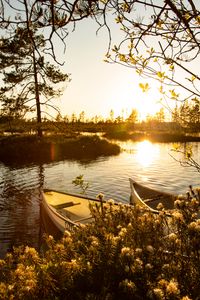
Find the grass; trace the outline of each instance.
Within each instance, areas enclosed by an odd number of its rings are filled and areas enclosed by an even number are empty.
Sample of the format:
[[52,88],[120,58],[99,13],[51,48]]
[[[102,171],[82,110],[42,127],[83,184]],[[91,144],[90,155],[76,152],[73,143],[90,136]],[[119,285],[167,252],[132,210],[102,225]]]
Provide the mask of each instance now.
[[100,156],[118,155],[120,151],[120,147],[103,139],[101,139],[97,136],[85,136],[73,137],[69,138],[64,136],[57,135],[55,136],[47,137],[40,139],[35,136],[15,136],[5,137],[0,139],[0,160],[3,162],[14,162],[21,163],[48,162],[61,160],[66,159],[74,159],[79,160],[84,159],[93,160]]

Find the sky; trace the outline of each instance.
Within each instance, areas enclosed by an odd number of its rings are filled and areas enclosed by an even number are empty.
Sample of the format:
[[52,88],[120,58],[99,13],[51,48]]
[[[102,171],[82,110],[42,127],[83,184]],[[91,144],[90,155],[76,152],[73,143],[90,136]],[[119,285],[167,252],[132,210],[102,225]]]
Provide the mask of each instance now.
[[[134,69],[129,68],[116,64],[109,64],[104,61],[108,45],[108,36],[106,30],[100,30],[96,36],[97,24],[93,21],[89,19],[78,23],[74,32],[69,35],[66,41],[67,47],[64,57],[65,63],[64,70],[71,74],[71,82],[68,83],[63,95],[58,101],[58,105],[61,110],[61,116],[70,116],[74,113],[78,116],[80,112],[84,111],[86,116],[90,118],[96,116],[108,117],[112,109],[115,117],[121,115],[124,110],[124,117],[128,116],[134,107],[138,110],[140,119],[144,119],[147,114],[153,114],[162,107],[158,103],[160,96],[158,88],[153,81],[150,84],[151,88],[148,93],[143,93],[139,85],[140,82],[147,82],[147,80],[142,79],[135,73]],[[121,36],[119,28],[114,28],[114,39],[119,41]]]

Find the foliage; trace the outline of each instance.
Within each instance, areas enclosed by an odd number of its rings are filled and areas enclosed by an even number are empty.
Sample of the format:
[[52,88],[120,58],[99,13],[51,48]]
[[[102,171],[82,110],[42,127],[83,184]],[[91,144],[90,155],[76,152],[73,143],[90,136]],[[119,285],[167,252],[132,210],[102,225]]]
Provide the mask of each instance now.
[[[161,100],[166,100],[169,98],[176,101],[183,101],[187,100],[190,105],[194,100],[198,105],[200,97],[199,83],[200,79],[196,65],[198,65],[199,59],[200,48],[198,39],[200,18],[199,5],[192,0],[160,0],[162,1],[150,0],[143,1],[135,0],[126,1],[114,0],[95,0],[91,1],[81,0],[72,1],[60,0],[22,1],[16,0],[14,4],[11,1],[5,0],[0,1],[0,26],[4,37],[8,37],[14,29],[23,27],[27,32],[37,53],[38,47],[32,35],[32,28],[37,29],[38,33],[45,32],[45,42],[44,53],[49,55],[58,63],[55,48],[57,42],[66,49],[66,38],[71,31],[75,30],[77,23],[90,16],[99,26],[97,32],[103,28],[107,29],[109,38],[108,48],[105,61],[113,63],[118,63],[126,66],[135,69],[138,75],[146,79],[138,84],[145,93],[152,87],[148,81],[149,77],[154,78],[159,84],[159,89],[161,96]],[[115,43],[113,35],[115,31],[117,25],[122,35],[120,42]]]
[[[19,27],[13,32],[11,36],[1,38],[0,43],[1,43],[0,56],[2,78],[4,85],[0,90],[0,99],[2,106],[2,113],[10,117],[23,117],[26,113],[28,111],[32,112],[36,110],[37,112],[37,118],[38,126],[41,126],[41,106],[49,107],[53,106],[50,101],[53,98],[60,96],[62,91],[61,89],[54,89],[55,85],[68,79],[68,75],[62,73],[55,65],[48,63],[42,54],[45,48],[45,37],[38,32],[37,28],[33,26],[28,30],[23,27]],[[38,135],[41,135],[41,131],[38,127]],[[56,109],[55,104],[54,107]]]
[[[191,167],[195,168],[197,172],[200,172],[200,165],[199,161],[194,160],[193,155],[193,150],[191,145],[189,144],[184,145],[184,147],[179,144],[175,144],[173,148],[171,150],[172,154],[171,157],[182,165],[182,166],[187,167]],[[181,159],[177,159],[176,156],[178,153],[179,157],[181,153],[182,158]]]
[[90,207],[94,218],[94,223],[81,226],[73,232],[66,232],[61,240],[56,242],[51,235],[47,239],[47,250],[40,254],[34,249],[27,246],[14,249],[14,253],[8,253],[4,260],[0,260],[0,299],[99,299],[167,299],[171,300],[180,299],[184,300],[197,299],[199,295],[200,277],[200,259],[199,255],[200,221],[196,218],[199,207],[199,190],[195,196],[187,200],[175,200],[175,209],[171,218],[166,218],[165,213],[161,210],[158,215],[137,207],[119,204],[114,206],[113,200],[109,200],[103,207],[94,205]]
[[84,177],[83,179],[84,175],[82,174],[80,175],[79,175],[72,181],[72,185],[73,184],[76,186],[80,187],[81,190],[83,194],[85,194],[87,189],[89,188],[89,182],[85,182]]
[[199,103],[197,99],[193,99],[192,103],[188,103],[188,101],[186,101],[178,107],[176,107],[172,113],[173,118],[176,122],[178,120],[183,126],[191,128],[193,130],[199,131],[200,119],[200,113],[199,115],[200,110]]
[[[197,37],[199,34],[199,5],[194,1],[180,1],[167,0],[159,1],[150,0],[144,1],[114,1],[106,1],[107,5],[115,16],[115,21],[124,35],[119,43],[109,47],[106,57],[106,62],[116,62],[127,67],[135,69],[138,75],[145,78],[139,85],[143,92],[148,91],[152,86],[147,82],[149,78],[155,79],[158,83],[159,89],[161,96],[161,100],[166,100],[169,98],[176,101],[192,101],[195,99],[199,104],[200,96],[200,91],[199,86],[200,78],[198,74],[198,70],[195,66],[199,61],[200,47]],[[112,33],[111,34],[110,44],[112,40]]]

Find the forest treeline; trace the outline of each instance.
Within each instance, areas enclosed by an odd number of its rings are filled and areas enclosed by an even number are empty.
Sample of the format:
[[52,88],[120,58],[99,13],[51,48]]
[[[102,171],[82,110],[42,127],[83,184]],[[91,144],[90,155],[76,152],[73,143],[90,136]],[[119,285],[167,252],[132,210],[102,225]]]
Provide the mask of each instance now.
[[[70,116],[63,116],[59,114],[53,119],[42,118],[42,131],[48,133],[59,133],[72,134],[72,132],[109,132],[124,131],[128,132],[137,131],[150,131],[173,132],[177,132],[180,134],[189,133],[187,132],[198,133],[200,130],[200,106],[197,102],[192,105],[185,102],[177,108],[177,106],[170,112],[170,116],[162,107],[155,115],[147,115],[145,120],[140,120],[138,111],[136,109],[132,109],[131,113],[126,117],[124,117],[124,111],[115,118],[114,110],[111,110],[107,118],[103,118],[102,116],[86,117],[86,114],[83,110],[79,115],[74,113]],[[0,120],[0,134],[9,133],[13,134],[20,133],[32,134],[37,131],[38,123],[34,118],[30,119],[26,119],[21,117],[15,117],[7,115],[1,115]]]

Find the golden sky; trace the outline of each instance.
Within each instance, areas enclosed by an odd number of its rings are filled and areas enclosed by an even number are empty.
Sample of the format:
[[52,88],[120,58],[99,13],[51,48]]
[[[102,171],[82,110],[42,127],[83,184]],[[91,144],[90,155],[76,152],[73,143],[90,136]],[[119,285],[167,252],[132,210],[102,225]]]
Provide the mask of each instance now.
[[[158,86],[154,81],[149,81],[150,89],[147,93],[143,93],[139,85],[140,82],[148,82],[136,74],[134,70],[117,64],[109,64],[104,61],[108,43],[108,37],[106,31],[102,30],[96,35],[97,26],[93,20],[86,20],[77,24],[75,31],[68,36],[67,41],[67,49],[65,55],[65,65],[64,70],[71,74],[72,81],[68,84],[62,97],[59,102],[62,116],[74,114],[78,115],[83,110],[88,118],[96,115],[108,118],[111,108],[114,112],[115,117],[121,114],[123,109],[125,116],[130,113],[131,109],[135,108],[139,111],[139,115],[141,119],[145,118],[147,114],[153,114],[162,107],[159,103],[160,97],[158,90]],[[114,30],[116,40],[120,40],[120,30],[118,28]]]

